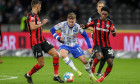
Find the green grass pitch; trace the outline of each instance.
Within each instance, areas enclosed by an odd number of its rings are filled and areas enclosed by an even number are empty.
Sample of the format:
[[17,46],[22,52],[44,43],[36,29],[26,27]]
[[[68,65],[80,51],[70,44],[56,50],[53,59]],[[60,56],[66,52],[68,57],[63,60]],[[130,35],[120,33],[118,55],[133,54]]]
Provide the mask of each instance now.
[[[37,60],[32,57],[2,57],[3,62],[4,63],[0,64],[0,84],[28,84],[25,78],[24,79],[24,74],[30,70],[37,62]],[[105,79],[102,83],[94,83],[97,84],[140,84],[140,68],[139,63],[140,65],[140,59],[114,59],[114,65],[112,71]],[[63,76],[65,72],[72,72],[75,76],[74,82],[68,84],[92,84],[92,82],[89,78],[89,76],[87,72],[86,72],[82,63],[78,59],[70,58],[72,59],[74,63],[78,70],[79,69],[83,73],[82,77],[78,77],[76,73],[68,66],[66,65],[62,59],[63,58],[60,58],[60,62],[59,73],[60,76],[63,80]],[[46,58],[45,56],[45,66],[40,70],[32,76],[34,84],[60,84],[57,82],[53,81],[53,69],[52,58],[50,57]],[[7,79],[5,78],[9,78],[5,76],[19,77],[16,79]],[[105,65],[102,71],[103,73],[105,70],[107,65]],[[97,65],[96,72],[98,67]],[[99,78],[97,75],[96,78]]]

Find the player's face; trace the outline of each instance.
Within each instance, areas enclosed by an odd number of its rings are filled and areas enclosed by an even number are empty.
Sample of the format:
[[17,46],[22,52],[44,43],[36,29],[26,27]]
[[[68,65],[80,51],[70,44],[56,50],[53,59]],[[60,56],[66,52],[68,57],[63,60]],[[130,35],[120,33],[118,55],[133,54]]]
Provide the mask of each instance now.
[[41,10],[41,4],[37,4],[36,8],[37,7],[38,14]]
[[98,4],[97,8],[99,14],[100,12],[101,14],[101,8],[105,6],[103,5],[105,4],[102,3]]
[[73,27],[76,22],[76,19],[67,19],[69,27]]
[[106,20],[108,16],[108,12],[106,11],[101,11],[101,15],[100,13],[101,17],[101,20]]

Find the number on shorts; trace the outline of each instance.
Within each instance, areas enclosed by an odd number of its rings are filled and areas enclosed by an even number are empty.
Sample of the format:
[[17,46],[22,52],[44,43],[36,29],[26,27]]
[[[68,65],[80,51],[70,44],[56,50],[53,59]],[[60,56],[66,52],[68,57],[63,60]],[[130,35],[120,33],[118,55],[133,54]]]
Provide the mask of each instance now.
[[78,48],[77,48],[80,53],[81,51],[80,50],[82,49]]
[[113,49],[109,49],[108,52],[108,54],[113,54]]

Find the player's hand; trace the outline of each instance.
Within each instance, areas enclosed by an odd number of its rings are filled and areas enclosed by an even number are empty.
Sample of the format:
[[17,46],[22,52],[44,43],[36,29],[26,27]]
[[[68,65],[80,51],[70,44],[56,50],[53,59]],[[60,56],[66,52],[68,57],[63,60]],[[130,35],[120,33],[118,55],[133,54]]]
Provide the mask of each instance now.
[[43,26],[44,25],[48,22],[48,19],[43,19],[42,22]]
[[85,27],[85,25],[84,24],[80,24],[80,26],[83,30]]
[[58,39],[59,42],[64,43],[63,38],[64,40],[64,37],[60,37],[60,39]]
[[91,55],[93,53],[93,49],[91,48],[89,48],[88,51]]

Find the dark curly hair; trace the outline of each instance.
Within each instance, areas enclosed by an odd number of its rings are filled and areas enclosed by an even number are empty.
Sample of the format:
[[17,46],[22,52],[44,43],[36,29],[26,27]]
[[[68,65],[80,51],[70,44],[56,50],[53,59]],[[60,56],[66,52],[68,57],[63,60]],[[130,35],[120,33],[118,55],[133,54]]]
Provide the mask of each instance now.
[[101,11],[107,11],[109,14],[109,8],[107,7],[102,7]]

